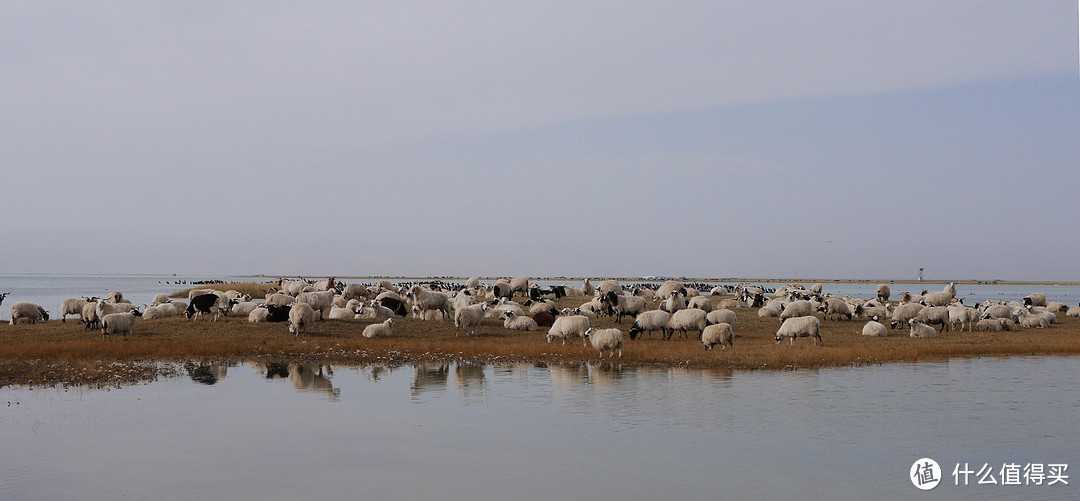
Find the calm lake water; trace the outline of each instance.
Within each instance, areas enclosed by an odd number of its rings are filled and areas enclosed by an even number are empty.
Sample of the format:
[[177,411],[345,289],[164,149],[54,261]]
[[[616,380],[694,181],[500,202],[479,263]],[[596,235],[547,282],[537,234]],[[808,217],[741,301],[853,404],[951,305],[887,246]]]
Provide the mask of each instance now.
[[[568,367],[435,365],[414,367],[280,366],[189,367],[190,376],[110,390],[0,388],[0,431],[6,453],[0,456],[0,499],[431,499],[928,499],[907,477],[913,463],[924,456],[937,460],[943,471],[942,483],[930,494],[936,499],[1080,499],[1075,469],[1080,462],[1080,359],[1076,357],[1013,357],[786,372],[736,372],[579,365]],[[999,484],[998,470],[1006,463],[1068,464],[1069,485],[975,485],[953,485],[953,466],[965,462],[978,469],[987,462]]]

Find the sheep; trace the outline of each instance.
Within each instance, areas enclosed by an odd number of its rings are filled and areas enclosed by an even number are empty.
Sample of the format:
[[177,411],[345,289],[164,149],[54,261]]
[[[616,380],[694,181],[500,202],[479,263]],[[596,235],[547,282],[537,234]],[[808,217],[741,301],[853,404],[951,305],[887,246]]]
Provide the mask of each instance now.
[[336,290],[337,284],[334,277],[328,277],[326,280],[317,282],[314,285],[316,292],[319,292]]
[[[540,327],[550,327],[555,321],[557,317],[551,313],[542,311],[537,313],[532,316],[533,321]],[[506,313],[511,313],[511,311],[507,310]]]
[[726,323],[730,325],[734,328],[737,326],[737,317],[734,311],[727,309],[717,309],[719,310],[714,310],[708,313],[706,317],[708,323],[711,324]]
[[364,312],[362,315],[367,318],[381,321],[395,316],[395,312],[391,309],[383,305],[377,300],[372,299],[369,304],[369,308],[365,308]]
[[325,291],[303,292],[296,296],[296,303],[305,303],[312,307],[312,309],[318,313],[320,319],[325,319],[328,314],[333,302],[334,291]]
[[618,282],[614,280],[603,280],[599,285],[596,292],[600,295],[605,295],[611,292],[621,295],[624,291],[622,286]]
[[595,312],[590,309],[579,307],[577,308],[564,308],[561,310],[561,314],[568,315],[583,315],[589,317],[590,321],[595,320],[596,316],[597,316]]
[[959,323],[961,332],[966,324],[969,332],[972,330],[973,322],[978,320],[979,313],[977,309],[960,305],[949,305],[947,309],[949,316],[950,329]]
[[995,332],[1002,331],[1002,324],[996,319],[982,319],[977,322],[974,327],[974,330],[979,331],[988,331]]
[[1080,305],[1079,305],[1075,307],[1068,307],[1067,311],[1066,311],[1065,315],[1071,317],[1080,317]]
[[731,298],[724,298],[719,301],[715,306],[718,308],[732,309],[745,308],[747,307],[745,303]]
[[814,308],[811,302],[807,300],[796,300],[786,305],[782,310],[780,317],[781,321],[786,321],[787,319],[805,316],[813,316]]
[[114,290],[107,295],[104,300],[109,303],[124,303],[129,302],[124,299],[123,294],[119,291]]
[[682,333],[684,338],[687,338],[687,330],[697,330],[699,339],[701,333],[707,325],[707,315],[704,311],[695,309],[687,309],[678,311],[672,314],[669,323],[668,339],[676,330]]
[[82,317],[82,312],[84,307],[88,302],[87,298],[67,298],[62,301],[60,306],[61,314],[61,321],[66,323],[66,315],[78,315],[81,321]]
[[288,331],[294,334],[294,337],[299,337],[301,329],[306,336],[308,326],[316,321],[316,311],[309,303],[299,302],[293,305],[289,313],[289,320]]
[[88,302],[83,308],[81,313],[81,317],[86,329],[97,328],[100,324],[100,317],[97,316],[97,306],[96,302],[92,303]]
[[239,302],[233,305],[231,309],[231,313],[242,316],[246,316],[250,314],[258,305],[256,303],[249,301],[245,301],[243,302]]
[[596,349],[600,352],[600,358],[603,358],[604,350],[610,350],[612,357],[615,353],[617,349],[620,359],[623,345],[623,334],[621,330],[617,328],[603,329],[601,330],[591,327],[585,331],[584,336],[592,345]]
[[620,323],[623,316],[628,315],[635,317],[646,310],[646,302],[644,298],[633,296],[620,295],[613,292],[609,292],[605,295],[601,296],[602,300],[609,312],[613,312],[616,316],[616,323]]
[[276,293],[266,296],[265,304],[269,305],[280,306],[287,306],[295,303],[295,297],[287,294],[281,293]]
[[496,299],[503,298],[512,299],[513,291],[509,283],[503,280],[498,280],[491,288],[492,299]]
[[14,325],[21,320],[25,320],[31,324],[49,320],[49,314],[45,309],[35,303],[25,302],[17,302],[11,306],[11,312],[10,325]]
[[733,328],[730,324],[724,323],[717,323],[719,324],[708,325],[702,332],[701,338],[706,350],[710,350],[719,343],[724,351],[727,346],[733,346],[733,341],[734,333]]
[[[455,327],[463,330],[467,327],[472,328],[472,334],[475,335],[476,331],[475,327],[481,324],[485,317],[489,307],[487,303],[482,302],[478,304],[464,307],[455,311],[454,318],[454,323]],[[459,334],[455,332],[455,338]],[[467,332],[465,335],[468,336]]]
[[292,281],[294,280],[286,280],[283,278],[279,279],[278,288],[283,293],[294,297],[301,293],[308,284],[303,279]]
[[670,291],[669,297],[663,300],[659,306],[661,310],[666,311],[670,313],[674,313],[687,307],[687,302],[679,291]]
[[111,313],[106,315],[101,318],[101,331],[104,339],[111,339],[111,335],[116,334],[122,334],[125,340],[129,335],[133,335],[136,322],[136,312],[130,311],[126,313]]
[[814,337],[816,347],[822,340],[820,333],[820,321],[816,316],[809,315],[785,319],[778,330],[775,335],[775,340],[777,344],[781,343],[783,338],[788,337],[793,347],[796,337]]
[[443,319],[443,314],[441,310],[422,310],[417,306],[412,306],[412,317],[424,321],[435,321]]
[[663,301],[670,297],[672,292],[677,292],[680,294],[685,296],[686,292],[686,288],[683,283],[676,281],[667,281],[658,288],[657,288],[652,299],[655,301]]
[[904,303],[897,307],[893,312],[891,319],[891,326],[895,329],[901,329],[903,324],[907,324],[909,320],[913,319],[924,306],[917,303]]
[[583,284],[581,290],[584,296],[592,296],[595,292],[595,287],[593,286],[588,278],[583,279]]
[[163,293],[157,293],[154,297],[152,302],[155,303],[169,303],[170,299],[168,295]]
[[388,280],[384,279],[377,283],[378,287],[382,288],[382,289],[396,293],[400,292],[399,288]]
[[1032,293],[1022,299],[1025,306],[1047,306],[1046,294],[1044,293]]
[[1018,327],[1016,323],[1012,319],[1008,318],[1000,318],[996,319],[1001,327],[1003,331],[1018,331]]
[[451,306],[449,298],[447,294],[426,289],[418,285],[414,285],[407,295],[413,300],[413,304],[420,307],[421,311],[432,310],[438,310],[442,312],[442,318],[447,319],[451,318]]
[[888,330],[884,325],[877,321],[878,317],[874,316],[872,320],[868,321],[864,326],[861,333],[865,336],[888,337]]
[[506,329],[526,331],[534,331],[539,329],[539,325],[534,319],[527,316],[518,316],[509,310],[503,313],[504,319],[503,325]]
[[392,329],[394,322],[394,318],[388,318],[380,323],[376,323],[366,326],[361,335],[366,338],[385,337],[390,337],[392,334]]
[[883,302],[887,302],[891,295],[891,291],[888,285],[884,284],[878,284],[876,290],[876,295],[877,299]]
[[145,320],[149,320],[163,318],[165,317],[164,313],[156,306],[144,305],[144,308],[142,312],[142,318]]
[[816,283],[811,286],[810,290],[813,294],[817,295],[821,295],[823,289],[823,285],[820,283]]
[[913,318],[908,321],[910,328],[910,338],[937,338],[937,331],[931,326],[924,323],[920,322]]
[[511,296],[515,293],[520,293],[524,296],[528,296],[529,292],[529,282],[528,278],[520,277],[514,278],[509,283],[511,291]]
[[172,302],[168,302],[154,305],[164,317],[170,317],[177,316],[180,310]]
[[463,290],[453,296],[451,303],[453,309],[457,310],[457,309],[474,304],[477,304],[478,300],[467,290]]
[[825,312],[823,318],[828,319],[829,315],[834,315],[834,319],[838,320],[842,317],[849,321],[854,317],[850,305],[842,299],[835,297],[827,297],[824,302],[817,310],[820,312]]
[[654,330],[660,330],[663,339],[669,338],[668,325],[672,314],[662,310],[650,310],[642,313],[637,316],[633,324],[629,330],[629,336],[631,340],[635,339],[643,332],[648,331],[650,339]]
[[342,307],[332,306],[327,319],[336,320],[353,320],[356,316],[356,305],[348,306]]
[[[777,304],[767,304],[759,308],[757,313],[758,317],[780,317],[782,313],[781,305]],[[724,311],[730,311],[729,309]]]
[[478,277],[472,277],[467,280],[465,284],[465,288],[474,290],[480,288],[480,282]]
[[581,337],[585,343],[584,333],[590,326],[590,322],[587,317],[579,315],[574,315],[570,316],[560,316],[549,329],[547,336],[547,341],[549,345],[554,339],[558,338],[562,339],[562,344],[565,345],[567,339],[574,337]]
[[[185,316],[189,319],[196,320],[205,313],[210,313],[214,314],[213,321],[216,321],[219,317],[227,314],[233,303],[222,295],[209,293],[194,297],[185,312]],[[99,310],[103,303],[99,301]],[[100,312],[98,316],[102,316]]]
[[867,302],[865,303],[855,305],[852,309],[853,316],[856,318],[871,318],[875,316],[882,318],[886,318],[891,316],[891,305],[879,305],[875,302]]
[[361,300],[361,301],[370,299],[373,294],[363,285],[358,283],[350,283],[352,284],[347,284],[343,290],[342,295],[346,300],[353,299]]
[[1014,314],[1019,308],[1015,309],[1009,306],[997,304],[998,305],[990,305],[982,311],[980,318],[984,319],[993,318],[1012,318]]
[[249,322],[254,323],[264,322],[268,321],[269,310],[265,306],[257,307],[250,312],[247,317]]
[[935,292],[924,295],[921,303],[927,306],[946,306],[953,300],[953,296],[946,292]]
[[940,306],[928,306],[919,311],[913,319],[920,323],[924,323],[929,325],[940,324],[942,331],[949,332],[951,323],[948,307]]
[[528,311],[531,315],[542,311],[546,311],[556,315],[559,313],[554,302],[548,301],[538,301],[528,300],[523,306],[528,307]]
[[1028,307],[1027,310],[1032,314],[1040,316],[1046,319],[1050,324],[1054,324],[1058,323],[1057,315],[1053,312],[1049,311],[1042,307]]
[[706,312],[711,312],[713,307],[712,303],[707,296],[698,295],[691,298],[687,303],[687,308],[695,308],[700,309]]
[[1022,327],[1029,328],[1050,328],[1050,322],[1045,318],[1039,315],[1032,313],[1025,309],[1021,309],[1016,312],[1017,323]]

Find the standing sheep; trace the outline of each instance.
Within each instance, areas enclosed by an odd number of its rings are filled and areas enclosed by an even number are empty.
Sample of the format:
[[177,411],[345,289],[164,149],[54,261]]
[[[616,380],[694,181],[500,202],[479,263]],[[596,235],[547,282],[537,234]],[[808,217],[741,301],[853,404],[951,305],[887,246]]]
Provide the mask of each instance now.
[[669,323],[669,339],[676,330],[682,333],[683,337],[687,339],[687,330],[697,330],[699,337],[707,325],[707,315],[704,311],[696,309],[684,309],[676,312],[672,314]]
[[11,306],[11,312],[10,325],[14,325],[20,321],[24,320],[31,324],[49,320],[49,313],[43,308],[36,304],[28,302],[17,302]]
[[314,323],[316,319],[316,310],[308,303],[299,302],[293,305],[289,313],[289,324],[288,328],[289,332],[294,334],[295,337],[299,337],[301,329],[306,336],[308,326]]
[[814,337],[816,347],[822,340],[820,333],[820,321],[817,317],[810,315],[785,319],[775,335],[775,340],[777,344],[781,343],[783,338],[788,337],[793,347],[796,337]]
[[849,321],[853,319],[853,313],[849,304],[842,299],[835,297],[827,297],[821,307],[818,307],[818,311],[824,313],[823,319],[828,319],[831,314],[835,320],[840,320],[841,317]]
[[702,333],[701,339],[704,345],[706,350],[710,350],[717,344],[721,345],[723,351],[728,346],[733,346],[733,340],[734,334],[733,327],[729,324],[723,322],[718,324],[708,325]]
[[600,358],[603,358],[603,352],[610,349],[612,357],[617,349],[620,359],[623,345],[623,334],[621,330],[616,328],[598,330],[595,328],[591,327],[584,332],[584,336],[592,345],[596,349],[600,352]]
[[629,336],[631,340],[635,339],[643,332],[648,331],[650,339],[654,330],[661,330],[663,340],[669,337],[668,330],[668,324],[670,320],[671,314],[662,310],[651,310],[642,313],[637,316],[632,326],[629,330]]
[[727,309],[719,309],[711,311],[707,315],[707,322],[710,324],[726,323],[730,325],[734,328],[737,326],[737,316],[734,311]]
[[687,303],[687,308],[695,308],[700,309],[708,313],[712,311],[712,303],[707,296],[703,296],[699,295],[691,298]]
[[554,339],[558,338],[562,339],[562,344],[566,345],[566,340],[570,338],[579,337],[583,339],[583,345],[586,341],[584,338],[585,331],[590,327],[590,323],[587,317],[579,315],[573,315],[569,316],[559,316],[549,330],[547,336],[547,342],[550,344]]
[[445,293],[428,290],[418,285],[414,285],[407,296],[412,299],[414,305],[420,307],[421,312],[428,310],[438,310],[442,312],[442,317],[445,321],[451,318],[451,305],[449,296]]
[[129,335],[133,335],[136,321],[136,314],[133,310],[126,313],[113,313],[105,315],[101,320],[101,330],[103,335],[103,339],[111,339],[111,335],[116,334],[122,334],[125,340]]
[[[481,325],[488,311],[488,304],[484,302],[473,305],[470,305],[456,310],[454,317],[454,321],[455,327],[463,330],[466,328],[472,328],[471,334],[475,335],[476,331],[475,327]],[[455,338],[459,334],[455,332]],[[467,332],[465,335],[468,336]]]
[[877,299],[884,303],[888,301],[891,295],[891,291],[888,285],[884,284],[878,284],[877,286],[876,293]]
[[897,307],[893,312],[891,319],[891,326],[895,329],[901,329],[903,325],[907,324],[909,320],[913,320],[923,307],[923,305],[916,303],[904,303]]

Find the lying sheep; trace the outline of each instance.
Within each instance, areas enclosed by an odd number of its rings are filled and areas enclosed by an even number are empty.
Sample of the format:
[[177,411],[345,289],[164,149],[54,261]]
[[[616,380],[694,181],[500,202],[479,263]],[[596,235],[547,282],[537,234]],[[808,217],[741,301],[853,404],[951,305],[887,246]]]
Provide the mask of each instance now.
[[809,315],[785,319],[778,330],[775,335],[775,340],[777,344],[781,343],[783,338],[790,338],[792,347],[796,337],[814,337],[816,347],[822,340],[820,333],[820,321],[816,316]]
[[282,293],[275,293],[267,296],[264,304],[270,305],[279,306],[288,306],[294,304],[297,299],[293,296]]
[[377,300],[372,299],[369,304],[369,307],[364,309],[364,311],[360,314],[365,318],[380,321],[395,317],[395,312],[391,309],[383,305]]
[[357,314],[355,305],[351,306],[347,305],[343,307],[332,306],[327,319],[334,320],[354,320]]
[[637,316],[632,326],[629,330],[629,336],[631,340],[635,339],[643,332],[648,331],[651,340],[652,331],[661,330],[663,340],[669,337],[668,328],[668,324],[670,320],[671,314],[662,310],[651,310],[642,313]]
[[865,324],[862,330],[862,336],[869,336],[884,337],[888,336],[888,330],[884,325],[877,321],[878,316]]
[[937,331],[931,326],[911,318],[908,323],[910,327],[910,338],[937,338]]
[[129,335],[133,335],[136,322],[136,314],[133,310],[126,313],[113,313],[105,315],[101,319],[101,330],[103,335],[103,339],[111,339],[111,335],[116,334],[122,334],[125,340]]
[[392,329],[394,322],[394,318],[388,318],[381,323],[377,323],[366,326],[361,335],[366,338],[385,337],[390,337],[392,334]]
[[[457,309],[454,315],[454,326],[459,329],[472,328],[471,334],[475,335],[476,331],[475,327],[481,325],[487,313],[489,307],[487,303],[481,303]],[[459,334],[455,331],[455,337]],[[467,332],[465,335],[468,336]]]
[[549,344],[556,338],[562,339],[562,344],[565,345],[567,339],[579,337],[583,339],[583,344],[585,343],[584,334],[590,327],[590,323],[587,317],[579,315],[574,315],[570,316],[559,316],[549,330],[547,336],[547,341]]
[[974,329],[978,331],[988,331],[992,332],[1003,331],[1017,331],[1018,329],[1017,324],[1010,319],[1004,318],[988,318],[986,319],[982,319],[977,322]]
[[249,313],[247,318],[249,322],[254,323],[264,322],[268,321],[269,310],[265,307],[261,306],[254,309]]
[[238,302],[232,306],[231,313],[241,316],[246,316],[250,314],[258,305],[251,301],[245,301],[243,302]]
[[1080,306],[1076,306],[1074,307],[1069,307],[1066,311],[1065,315],[1071,317],[1080,317]]
[[35,303],[25,302],[17,302],[11,306],[11,312],[10,325],[14,325],[24,320],[28,323],[33,324],[49,320],[49,313],[43,308]]
[[504,312],[504,320],[503,325],[506,329],[526,331],[534,331],[539,329],[539,325],[534,319],[527,316],[516,316],[512,311]]
[[668,326],[668,339],[676,331],[681,332],[684,338],[687,338],[687,330],[698,330],[698,338],[708,324],[707,319],[707,315],[704,311],[696,309],[687,309],[678,311],[672,314]]
[[780,304],[766,304],[760,308],[757,313],[758,317],[766,318],[769,317],[780,317],[782,313],[782,309]]
[[289,315],[289,324],[288,328],[289,332],[294,334],[295,337],[299,337],[301,329],[306,336],[308,326],[314,323],[316,319],[316,310],[310,304],[302,302],[298,302],[292,306]]
[[600,352],[600,358],[603,358],[604,350],[610,350],[613,357],[617,349],[619,358],[620,358],[623,345],[623,334],[621,330],[616,328],[605,329],[599,330],[590,326],[583,335],[592,345],[596,349]]
[[702,332],[701,338],[706,350],[710,350],[717,344],[721,345],[723,351],[728,346],[733,346],[733,341],[734,333],[733,328],[730,324],[724,323],[717,323],[719,324],[708,325]]
[[1024,309],[1022,309],[1017,311],[1016,317],[1016,321],[1019,326],[1027,328],[1050,328],[1050,322],[1042,316],[1030,312]]
[[142,312],[142,318],[145,320],[151,320],[156,319],[165,318],[165,314],[157,306],[149,305],[144,305],[144,308]]

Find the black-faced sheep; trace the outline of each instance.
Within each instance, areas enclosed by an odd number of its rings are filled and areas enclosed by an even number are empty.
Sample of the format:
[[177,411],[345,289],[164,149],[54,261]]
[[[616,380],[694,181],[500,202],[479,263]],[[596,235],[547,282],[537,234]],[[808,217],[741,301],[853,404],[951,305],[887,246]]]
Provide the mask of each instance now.
[[616,350],[618,350],[618,355],[620,359],[623,345],[623,334],[621,330],[616,328],[598,330],[598,329],[590,327],[583,335],[592,345],[596,349],[600,352],[600,358],[603,358],[604,350],[610,350],[610,355],[614,356]]
[[508,311],[503,314],[504,320],[503,325],[506,329],[526,331],[534,331],[539,329],[538,323],[532,318],[525,316],[516,316],[512,311]]
[[14,325],[22,321],[32,324],[49,320],[49,314],[45,309],[35,303],[25,302],[17,302],[11,306],[11,312],[10,325]]
[[652,310],[641,313],[637,316],[632,326],[629,330],[629,336],[631,340],[635,339],[643,332],[648,331],[650,340],[653,332],[660,329],[663,340],[669,338],[668,328],[668,324],[670,320],[671,314],[662,310]]
[[109,339],[114,334],[122,334],[125,340],[129,335],[133,335],[136,322],[136,312],[130,311],[126,313],[114,313],[108,314],[101,318],[101,328],[103,339]]

